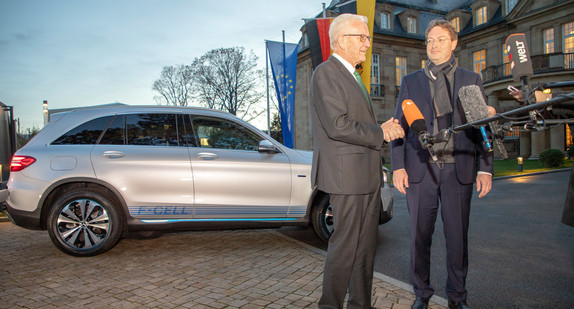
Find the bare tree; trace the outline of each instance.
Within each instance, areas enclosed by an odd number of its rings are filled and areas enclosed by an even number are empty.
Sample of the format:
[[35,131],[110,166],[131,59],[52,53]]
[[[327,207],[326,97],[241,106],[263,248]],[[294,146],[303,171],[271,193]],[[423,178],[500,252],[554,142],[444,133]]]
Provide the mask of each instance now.
[[162,71],[159,79],[154,82],[152,89],[158,92],[161,95],[153,97],[159,105],[164,105],[187,106],[191,98],[194,80],[193,77],[193,67],[189,65],[180,65],[176,66],[165,66]]
[[248,121],[252,120],[265,111],[257,105],[264,96],[262,84],[263,84],[263,72],[256,69],[257,61],[257,56],[251,51],[248,55],[245,51],[243,47],[234,47],[232,48],[222,48],[209,51],[201,57],[194,60],[193,66],[196,71],[195,78],[195,85],[199,100],[207,107],[226,111]]

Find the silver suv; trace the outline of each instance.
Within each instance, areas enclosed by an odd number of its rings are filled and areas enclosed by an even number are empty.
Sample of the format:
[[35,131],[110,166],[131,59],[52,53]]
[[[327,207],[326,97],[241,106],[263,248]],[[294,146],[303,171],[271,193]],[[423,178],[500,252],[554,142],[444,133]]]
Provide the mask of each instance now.
[[[128,232],[171,231],[187,229],[257,227],[274,227],[288,225],[312,225],[319,238],[327,242],[333,228],[328,195],[310,186],[311,152],[289,149],[247,123],[227,113],[199,108],[152,106],[132,106],[116,104],[54,114],[49,124],[13,156],[8,187],[7,211],[13,222],[20,226],[32,229],[47,229],[54,244],[65,253],[76,256],[93,256],[109,250]],[[380,223],[386,222],[392,218],[392,195],[384,169],[383,202]]]

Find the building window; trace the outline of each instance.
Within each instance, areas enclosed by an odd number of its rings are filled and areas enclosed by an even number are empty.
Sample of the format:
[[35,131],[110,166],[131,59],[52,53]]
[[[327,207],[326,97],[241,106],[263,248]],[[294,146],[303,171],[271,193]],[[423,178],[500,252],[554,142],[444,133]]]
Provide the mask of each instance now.
[[563,41],[564,50],[565,68],[570,69],[574,68],[574,22],[569,22],[571,23],[564,24],[562,28],[563,28],[563,37],[564,43]]
[[456,17],[450,20],[450,21],[453,26],[457,32],[460,32],[460,18],[458,17]]
[[426,65],[426,60],[422,59],[424,60],[421,60],[421,68],[424,69]]
[[546,29],[543,31],[544,39],[544,52],[545,54],[554,53],[554,29],[552,28],[548,28],[550,29]]
[[407,69],[406,61],[406,57],[396,57],[396,86],[400,86],[403,77],[406,75]]
[[505,0],[505,15],[508,15],[516,5],[518,1],[519,0]]
[[407,17],[408,28],[407,31],[409,33],[417,33],[417,31],[416,18],[412,17]]
[[486,68],[486,63],[485,50],[479,50],[481,51],[474,52],[473,55],[474,72],[481,74],[481,71]]
[[486,6],[482,6],[482,7],[477,8],[475,16],[476,18],[476,26],[486,23],[488,21],[487,18],[487,8]]
[[502,45],[503,51],[503,64],[504,76],[509,76],[511,75],[510,58],[508,52],[508,50],[506,44],[504,44]]
[[381,96],[380,70],[380,66],[379,59],[380,59],[379,54],[372,54],[371,69],[371,92],[370,92],[372,96]]
[[390,14],[386,12],[384,12],[380,14],[380,21],[381,29],[390,29]]

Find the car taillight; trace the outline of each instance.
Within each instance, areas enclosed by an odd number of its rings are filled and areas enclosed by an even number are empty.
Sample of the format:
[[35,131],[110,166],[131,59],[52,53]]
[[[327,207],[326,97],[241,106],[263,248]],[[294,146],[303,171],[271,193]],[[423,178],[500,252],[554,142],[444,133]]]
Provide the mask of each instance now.
[[34,163],[36,160],[35,158],[28,156],[13,156],[12,159],[10,167],[10,172],[17,172],[22,170]]

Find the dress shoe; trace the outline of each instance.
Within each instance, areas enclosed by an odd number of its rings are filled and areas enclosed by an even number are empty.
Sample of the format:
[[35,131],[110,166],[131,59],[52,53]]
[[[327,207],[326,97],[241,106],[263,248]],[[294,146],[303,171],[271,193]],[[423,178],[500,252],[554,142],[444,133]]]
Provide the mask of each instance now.
[[449,309],[469,309],[469,307],[466,302],[466,301],[457,302],[449,300],[448,303],[448,305]]
[[416,297],[416,299],[413,304],[411,308],[414,309],[427,309],[428,307],[429,302],[429,298],[420,297]]

